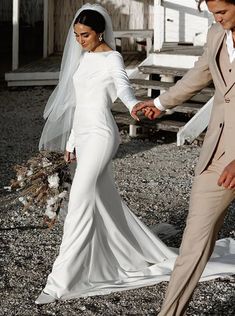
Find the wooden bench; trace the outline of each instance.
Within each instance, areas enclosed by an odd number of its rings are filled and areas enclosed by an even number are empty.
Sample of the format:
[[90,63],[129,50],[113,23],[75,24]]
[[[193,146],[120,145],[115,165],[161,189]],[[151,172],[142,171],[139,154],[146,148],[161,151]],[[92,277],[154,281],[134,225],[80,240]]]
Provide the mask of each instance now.
[[151,75],[153,74],[166,75],[175,77],[176,76],[184,76],[184,74],[189,70],[185,68],[182,68],[170,67],[151,65],[141,65],[140,64],[139,69],[142,73]]
[[[146,40],[146,51],[147,57],[152,49],[152,41],[154,32],[152,29],[144,30],[136,29],[134,30],[126,30],[114,31],[114,38],[115,36],[117,46],[121,47],[121,39],[124,38],[129,38],[142,39]],[[120,40],[118,44],[118,39]],[[138,41],[137,42],[138,44]]]
[[[157,80],[153,80],[135,79],[130,79],[131,84],[135,87],[138,88],[143,88],[155,90],[160,90],[160,91],[168,89],[173,86],[175,85],[175,83],[158,81]],[[210,87],[206,87],[199,92],[202,94],[204,94],[210,96],[208,97],[212,97],[214,94],[214,87],[212,86],[208,86]]]

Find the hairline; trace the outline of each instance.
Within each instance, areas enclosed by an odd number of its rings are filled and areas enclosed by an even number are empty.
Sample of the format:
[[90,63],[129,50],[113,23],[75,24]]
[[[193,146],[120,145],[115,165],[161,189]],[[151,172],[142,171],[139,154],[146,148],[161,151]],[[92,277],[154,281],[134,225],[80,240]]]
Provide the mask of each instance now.
[[[200,9],[202,3],[204,2],[208,3],[206,2],[213,1],[217,1],[215,0],[200,0],[196,1],[198,2],[198,10],[201,11],[202,11],[201,8]],[[230,1],[232,0],[228,1],[230,0],[219,0],[221,1],[233,4],[234,5],[235,5],[235,1],[233,2]]]

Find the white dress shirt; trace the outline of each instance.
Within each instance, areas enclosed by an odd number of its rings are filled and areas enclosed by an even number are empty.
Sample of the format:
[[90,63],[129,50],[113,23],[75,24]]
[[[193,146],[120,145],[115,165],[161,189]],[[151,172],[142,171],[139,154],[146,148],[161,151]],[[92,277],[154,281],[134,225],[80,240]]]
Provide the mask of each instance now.
[[231,64],[235,59],[235,49],[233,39],[232,32],[231,30],[227,30],[226,32],[227,36],[226,42],[229,58]]
[[[230,30],[226,30],[226,44],[229,57],[230,63],[232,63],[235,59],[235,49],[233,40],[232,31]],[[154,99],[154,105],[161,111],[165,111],[165,109],[163,105],[161,103],[159,99],[159,97],[158,97]]]

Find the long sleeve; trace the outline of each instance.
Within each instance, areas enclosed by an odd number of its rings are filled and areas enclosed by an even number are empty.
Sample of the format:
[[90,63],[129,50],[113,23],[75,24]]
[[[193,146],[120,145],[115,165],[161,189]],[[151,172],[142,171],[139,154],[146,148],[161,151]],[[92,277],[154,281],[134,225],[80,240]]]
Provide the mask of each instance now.
[[158,97],[154,99],[154,103],[155,107],[159,109],[161,111],[165,111],[166,109],[165,108],[161,103],[159,97]]
[[75,147],[75,139],[74,130],[72,129],[68,140],[66,146],[66,150],[70,152],[73,152]]
[[208,31],[207,40],[207,45],[205,45],[204,52],[202,56],[198,60],[195,64],[193,68],[188,71],[181,80],[177,81],[177,83],[167,91],[159,96],[159,100],[162,106],[166,109],[172,108],[177,105],[181,104],[190,98],[202,89],[207,86],[212,82],[212,77],[209,66],[211,55],[208,51],[208,46],[211,47],[214,40],[215,29],[219,26],[214,24]]
[[189,70],[181,80],[177,81],[177,83],[167,91],[159,96],[160,103],[166,110],[180,104],[189,99],[198,92],[205,87],[212,81],[212,77],[209,69],[208,62],[207,49],[206,47],[203,54],[198,60],[195,64],[193,68]]
[[135,104],[139,102],[136,98],[134,94],[133,88],[131,86],[129,79],[125,70],[125,68],[122,56],[118,52],[114,52],[111,54],[109,54],[108,59],[108,64],[111,75],[113,78],[115,86],[117,91],[117,95],[129,110],[131,113],[131,111]]

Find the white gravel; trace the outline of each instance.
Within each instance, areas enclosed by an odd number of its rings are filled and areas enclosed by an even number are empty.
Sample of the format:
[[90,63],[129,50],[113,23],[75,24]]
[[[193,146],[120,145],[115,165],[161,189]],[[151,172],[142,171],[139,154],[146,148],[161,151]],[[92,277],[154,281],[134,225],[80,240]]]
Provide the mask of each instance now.
[[[157,315],[163,299],[167,284],[163,282],[154,286],[107,295],[54,303],[44,306],[36,306],[33,301],[41,291],[59,248],[62,231],[62,223],[60,219],[51,231],[42,226],[42,212],[38,211],[34,213],[23,213],[18,202],[14,202],[15,193],[9,193],[0,189],[0,263],[1,267],[0,294],[1,300],[0,315],[40,316],[49,315],[63,316],[84,315]],[[189,145],[178,148],[172,140],[172,135],[159,133],[152,133],[149,139],[130,139],[124,128],[121,132],[122,142],[114,162],[114,170],[117,183],[122,196],[128,205],[143,222],[149,226],[164,222],[172,224],[179,230],[177,235],[164,241],[170,246],[179,247],[187,213],[190,189],[192,181],[194,168],[201,148],[195,145]],[[14,177],[12,166],[17,163],[21,163],[36,153],[38,141],[43,124],[42,114],[45,103],[51,92],[51,88],[28,88],[8,89],[0,86],[0,168],[1,172],[0,187],[8,185],[10,179]],[[199,283],[188,309],[187,315],[209,315],[224,316],[235,315],[234,277]],[[218,238],[229,237],[235,237],[235,208],[233,203],[229,209],[224,225]]]

